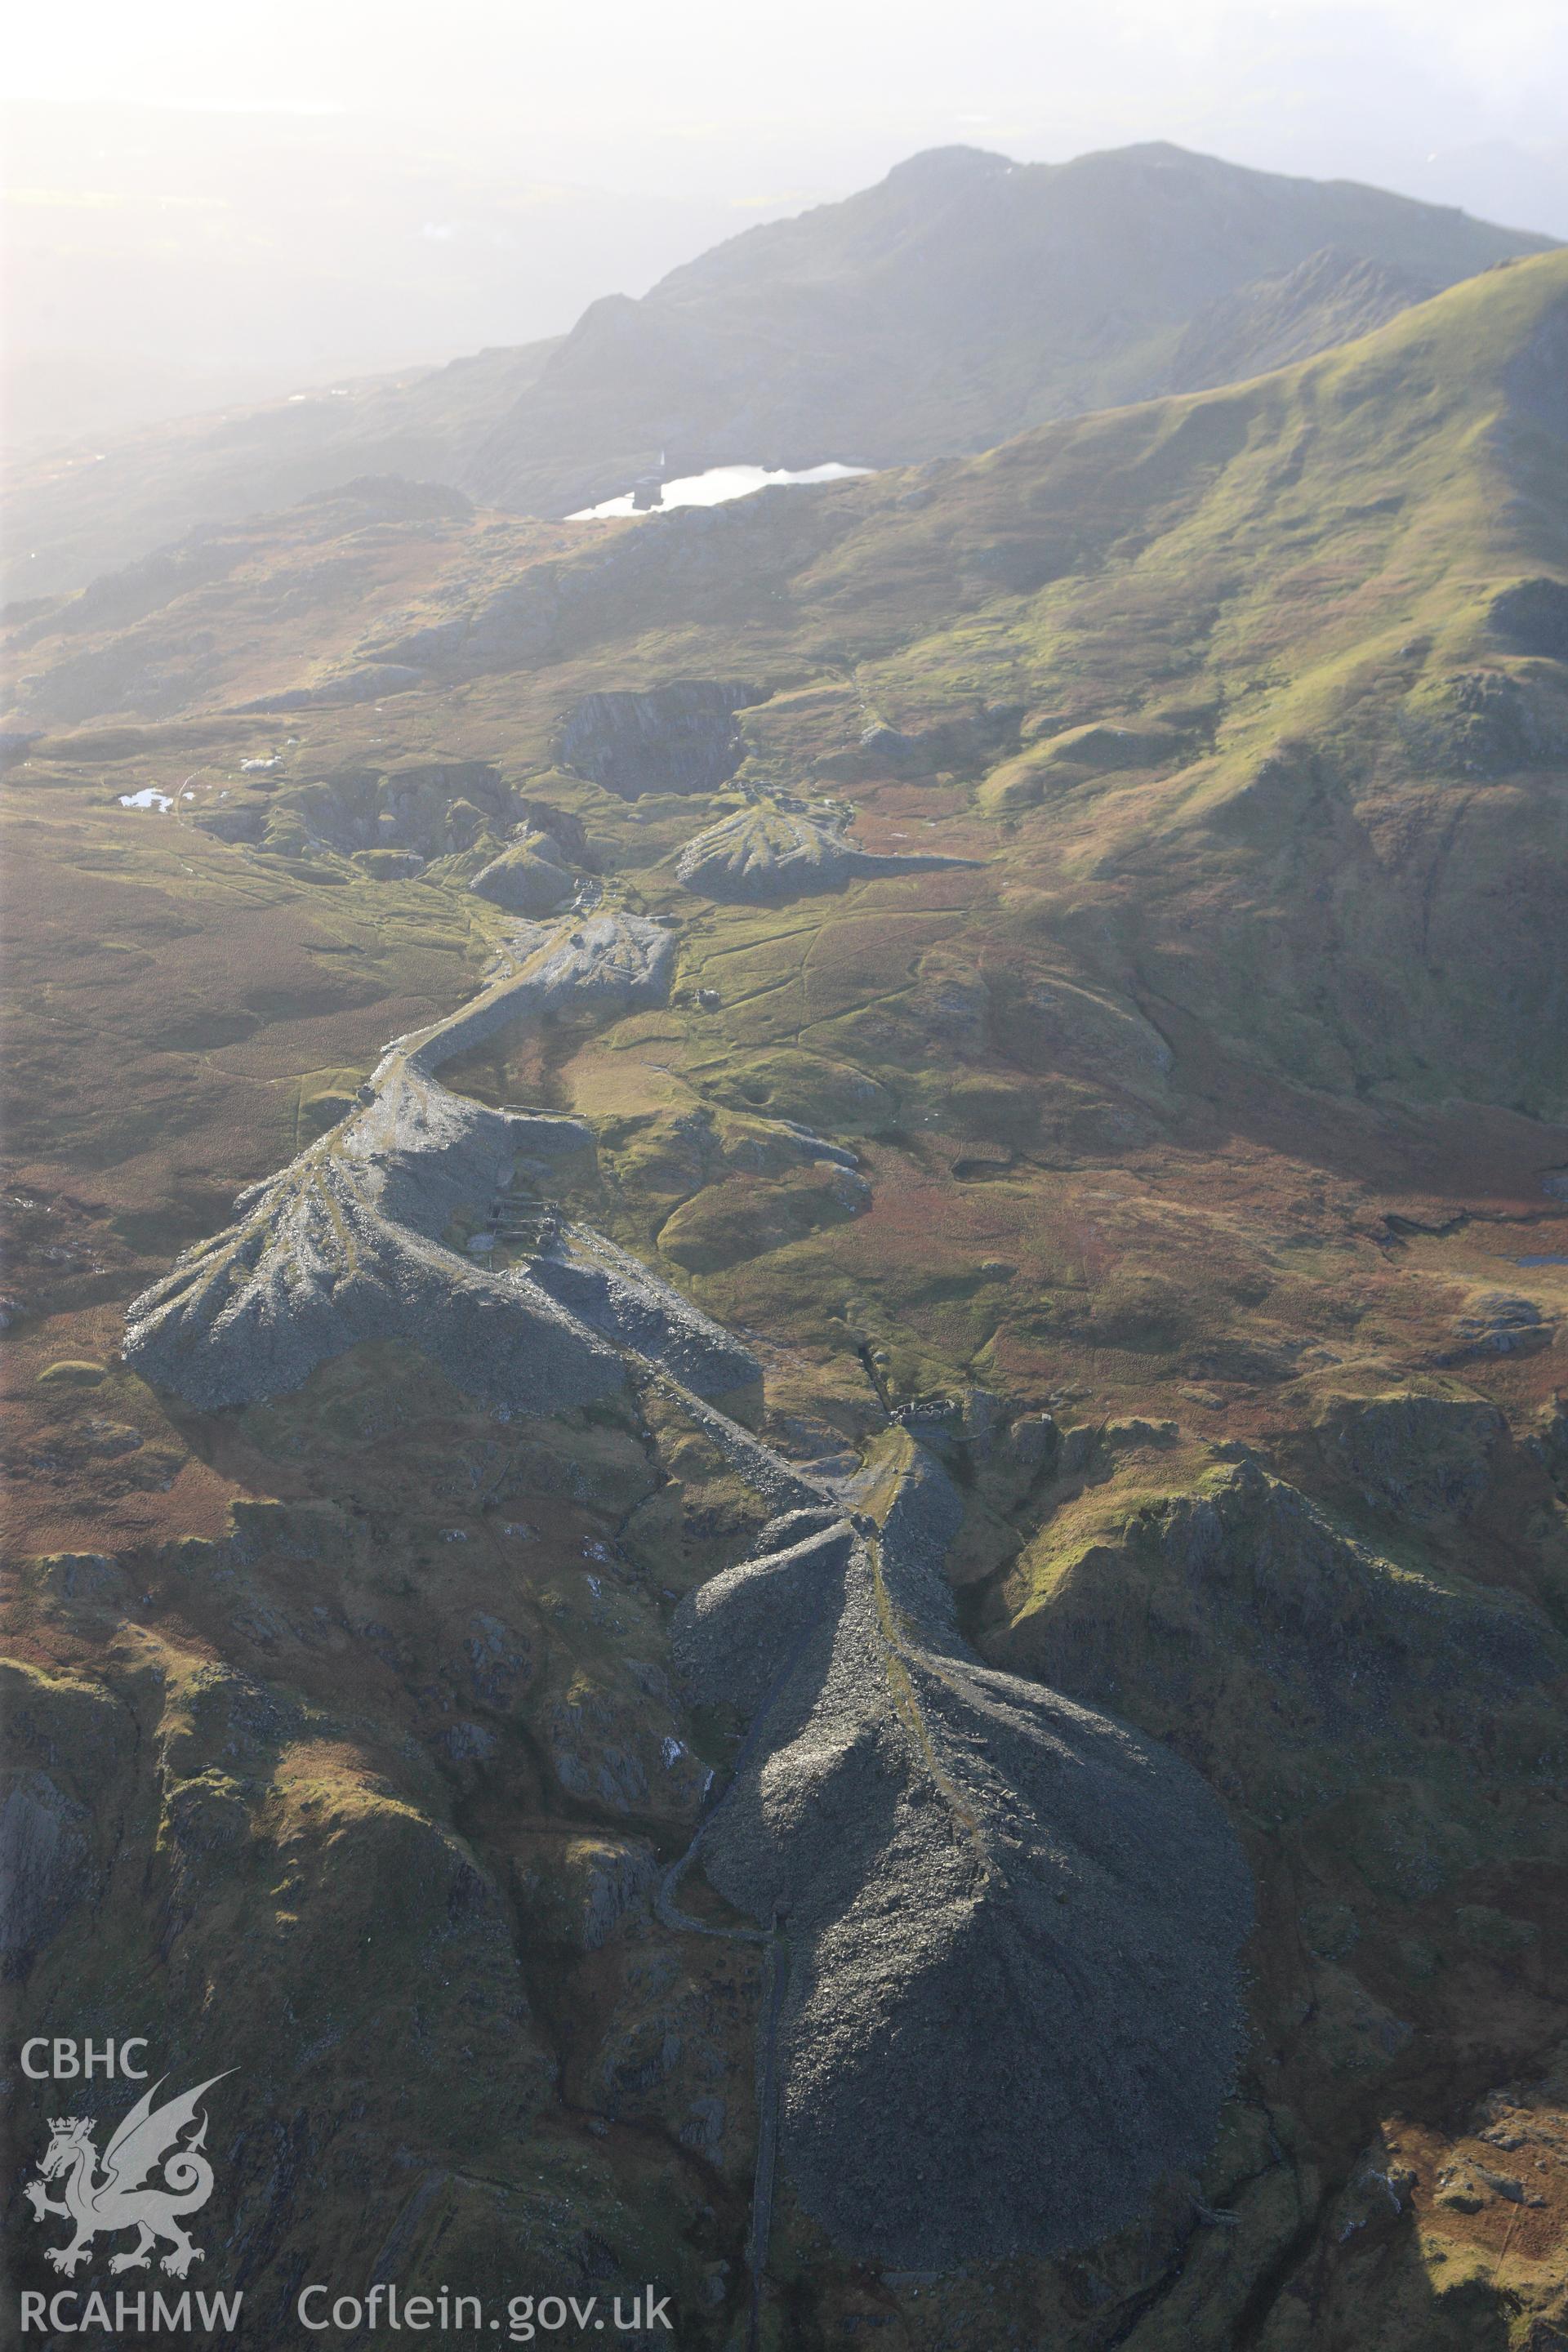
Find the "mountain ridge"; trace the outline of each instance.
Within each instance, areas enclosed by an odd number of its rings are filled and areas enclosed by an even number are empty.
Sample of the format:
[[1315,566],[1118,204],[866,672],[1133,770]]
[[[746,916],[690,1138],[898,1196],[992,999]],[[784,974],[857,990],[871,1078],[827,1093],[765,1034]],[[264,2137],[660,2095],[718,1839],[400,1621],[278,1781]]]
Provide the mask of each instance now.
[[[1334,824],[1307,858],[1349,856],[1367,940],[1405,970],[1397,1015],[1379,1012],[1393,981],[1329,973],[1332,1016],[1291,1014],[1268,1050],[1294,1055],[1317,1083],[1432,1084],[1420,1068],[1485,1073],[1544,1114],[1568,1105],[1568,1080],[1549,1015],[1552,952],[1527,927],[1485,940],[1493,985],[1409,944],[1409,924],[1437,922],[1410,897],[1415,873],[1364,858],[1365,808],[1423,807],[1440,837],[1468,836],[1472,870],[1445,873],[1462,932],[1531,827],[1546,857],[1530,887],[1551,890],[1552,798],[1512,781],[1551,767],[1568,741],[1568,708],[1550,646],[1559,644],[1560,485],[1552,469],[1568,418],[1556,374],[1568,258],[1550,254],[1455,288],[1352,344],[1251,382],[1043,425],[973,460],[590,528],[510,521],[374,485],[191,551],[195,572],[128,583],[130,625],[52,636],[47,618],[18,634],[40,666],[23,685],[20,728],[137,716],[268,726],[265,710],[342,709],[344,731],[440,728],[452,698],[478,688],[529,711],[511,759],[595,776],[587,728],[544,716],[551,678],[574,681],[584,715],[615,705],[633,745],[645,727],[720,788],[793,670],[829,675],[847,663],[889,718],[883,751],[840,740],[819,778],[946,767],[972,778],[973,820],[1028,830],[1041,810],[1074,857],[1149,876],[1149,908],[1170,908],[1173,875],[1199,896],[1244,861],[1243,929],[1226,957],[1204,957],[1205,1015],[1267,1030],[1272,996],[1242,939],[1265,940],[1270,892],[1304,924],[1303,974],[1328,945],[1297,873],[1267,880],[1277,832],[1317,804]],[[360,595],[334,624],[292,617],[331,551]],[[689,680],[763,677],[759,687],[664,686],[672,666]],[[977,668],[972,630],[993,647]]]
[[[367,471],[424,472],[511,510],[559,516],[622,491],[652,468],[678,475],[728,462],[904,464],[988,446],[1033,423],[1165,391],[1180,338],[1205,311],[1334,246],[1433,290],[1500,259],[1550,248],[1552,241],[1350,183],[1288,180],[1157,143],[1047,164],[1016,164],[982,150],[946,149],[910,159],[875,186],[784,222],[760,225],[681,266],[641,299],[604,296],[554,342],[477,355],[404,384],[357,388],[114,444],[96,461],[31,469],[13,493],[11,591],[50,593],[148,550],[176,530],[240,516]],[[1297,322],[1298,342],[1331,340],[1344,322],[1331,303]]]

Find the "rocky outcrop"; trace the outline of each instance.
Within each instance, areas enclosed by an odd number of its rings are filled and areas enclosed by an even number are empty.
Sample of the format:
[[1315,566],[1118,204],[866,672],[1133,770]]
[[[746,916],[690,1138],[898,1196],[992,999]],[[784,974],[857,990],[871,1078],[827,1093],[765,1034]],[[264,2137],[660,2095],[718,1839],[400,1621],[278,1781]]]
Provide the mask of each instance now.
[[1453,1343],[1436,1357],[1437,1363],[1447,1366],[1503,1356],[1532,1354],[1552,1345],[1557,1331],[1557,1318],[1532,1299],[1500,1290],[1474,1291],[1450,1326]]
[[[1543,1692],[1563,1674],[1568,1648],[1537,1611],[1513,1595],[1451,1583],[1394,1561],[1346,1532],[1299,1490],[1247,1458],[1205,1482],[1205,1490],[1152,1500],[1142,1495],[1117,1518],[1100,1517],[1090,1496],[1083,1522],[1066,1511],[1024,1552],[1001,1597],[1005,1617],[985,1644],[990,1654],[1089,1705],[1114,1702],[1159,1737],[1184,1723],[1188,1746],[1220,1785],[1272,1806],[1307,1787],[1316,1801],[1335,1785],[1362,1786],[1377,1769],[1413,1771],[1419,1749],[1448,1760],[1483,1744],[1495,1764],[1505,1756],[1534,1763],[1545,1737]],[[1363,1432],[1371,1470],[1388,1480],[1387,1451]]]
[[665,996],[673,943],[656,924],[606,914],[581,925],[524,930],[507,972],[472,1003],[433,1028],[393,1041],[357,1108],[279,1174],[239,1198],[236,1223],[189,1252],[130,1308],[123,1354],[143,1377],[204,1408],[247,1402],[298,1387],[316,1366],[366,1339],[412,1339],[462,1389],[519,1412],[553,1415],[620,1388],[627,1365],[595,1323],[620,1333],[634,1324],[642,1352],[678,1363],[682,1380],[702,1395],[746,1388],[758,1375],[750,1352],[626,1259],[609,1276],[592,1270],[577,1284],[575,1307],[558,1304],[549,1285],[571,1291],[572,1234],[559,1234],[547,1277],[492,1276],[447,1242],[455,1221],[491,1222],[509,1190],[538,1191],[562,1163],[592,1150],[592,1132],[573,1118],[501,1112],[449,1094],[435,1080],[435,1068],[503,1028],[561,1002],[608,1010]]
[[685,887],[713,899],[767,902],[832,888],[850,879],[865,879],[908,871],[972,865],[980,862],[935,854],[880,855],[864,850],[844,837],[844,817],[836,812],[759,799],[697,835],[681,853],[675,870]]
[[[123,1708],[93,1683],[56,1676],[12,1658],[0,1664],[0,1715],[5,1723],[7,1762],[0,1776],[0,1973],[10,1981],[25,1976],[38,1954],[58,1933],[73,1911],[98,1899],[114,1839],[114,1804],[135,1748],[132,1724]],[[105,1558],[61,1559],[62,1580],[68,1589],[98,1581],[113,1602],[122,1598],[118,1573]]]
[[1489,616],[1492,627],[1521,653],[1568,663],[1568,584],[1549,577],[1534,577],[1500,592],[1492,601]]
[[958,1635],[941,1563],[963,1513],[946,1476],[902,1433],[850,1519],[799,1507],[771,1524],[753,1556],[690,1595],[677,1617],[676,1654],[697,1697],[738,1705],[751,1723],[731,1787],[700,1836],[706,1875],[732,1903],[784,1935],[790,1960],[777,2027],[781,2158],[806,2208],[854,2254],[924,2269],[1093,2242],[1140,2211],[1158,2178],[1206,2154],[1238,2049],[1236,1955],[1252,1916],[1249,1874],[1218,1803],[1190,1768],[1108,1717],[979,1663]]
[[1485,1497],[1492,1480],[1492,1456],[1507,1436],[1506,1418],[1493,1403],[1469,1393],[1400,1390],[1372,1397],[1329,1397],[1319,1416],[1316,1432],[1326,1467],[1344,1476],[1367,1504],[1419,1524],[1470,1517]]
[[92,1825],[90,1813],[63,1792],[48,1773],[25,1770],[11,1776],[0,1809],[0,1952],[7,1959],[29,1956],[57,1931],[82,1879]]

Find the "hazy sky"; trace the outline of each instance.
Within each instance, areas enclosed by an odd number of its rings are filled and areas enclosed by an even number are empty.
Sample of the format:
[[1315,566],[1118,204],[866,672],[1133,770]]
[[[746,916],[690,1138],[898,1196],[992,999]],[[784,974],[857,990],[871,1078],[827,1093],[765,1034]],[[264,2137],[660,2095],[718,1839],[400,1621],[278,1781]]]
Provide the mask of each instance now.
[[1156,137],[1251,164],[1320,176],[1350,175],[1568,238],[1568,0],[1390,0],[1358,7],[1283,0],[801,0],[770,10],[712,0],[273,0],[247,10],[200,0],[78,0],[18,15],[9,27],[7,392],[14,436],[67,435],[151,416],[562,331],[596,293],[642,290],[666,268],[750,223],[865,185],[918,148],[961,141],[1040,161]]
[[8,81],[13,96],[215,108],[330,109],[463,126],[526,155],[530,170],[762,197],[869,176],[914,144],[963,136],[1058,156],[1094,145],[1163,135],[1250,161],[1392,176],[1442,148],[1491,141],[1560,145],[1568,95],[1568,10],[1557,0],[1384,0],[1373,5],[1179,0],[795,0],[777,10],[699,0],[275,0],[248,10],[196,0],[75,0],[68,9],[25,11],[9,32]]

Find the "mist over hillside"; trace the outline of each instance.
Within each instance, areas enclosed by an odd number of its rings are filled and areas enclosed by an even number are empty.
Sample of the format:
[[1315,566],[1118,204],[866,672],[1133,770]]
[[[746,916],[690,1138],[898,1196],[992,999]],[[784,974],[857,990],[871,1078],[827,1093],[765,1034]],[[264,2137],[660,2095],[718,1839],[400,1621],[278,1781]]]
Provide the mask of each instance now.
[[5,335],[0,374],[9,462],[86,441],[89,456],[121,432],[387,373],[414,373],[474,348],[525,342],[566,330],[590,299],[613,288],[638,294],[694,249],[789,205],[595,182],[494,142],[479,148],[431,124],[395,127],[339,111],[280,113],[12,102],[0,110],[6,236]]
[[6,582],[12,596],[55,593],[181,534],[371,472],[397,472],[449,483],[512,511],[558,516],[624,491],[649,471],[679,476],[731,462],[806,467],[829,459],[876,467],[979,449],[1044,419],[1260,372],[1374,326],[1404,303],[1551,241],[1350,184],[1291,180],[1153,145],[1048,165],[1020,165],[975,148],[946,149],[913,158],[858,196],[748,231],[668,275],[640,301],[617,294],[595,301],[560,343],[491,352],[410,380],[323,389],[312,397],[132,437],[90,457],[37,463],[14,484]]

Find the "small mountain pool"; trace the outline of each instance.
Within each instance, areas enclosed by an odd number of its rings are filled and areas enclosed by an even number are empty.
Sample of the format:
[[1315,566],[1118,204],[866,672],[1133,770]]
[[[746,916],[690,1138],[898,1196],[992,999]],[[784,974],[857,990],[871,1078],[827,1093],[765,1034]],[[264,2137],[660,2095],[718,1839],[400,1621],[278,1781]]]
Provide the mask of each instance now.
[[712,467],[700,474],[665,480],[656,505],[639,509],[634,503],[636,492],[630,491],[567,516],[570,520],[601,520],[630,515],[638,511],[666,511],[685,505],[711,506],[778,486],[810,486],[864,475],[873,469],[831,461],[805,470],[768,469],[759,466],[739,464]]

